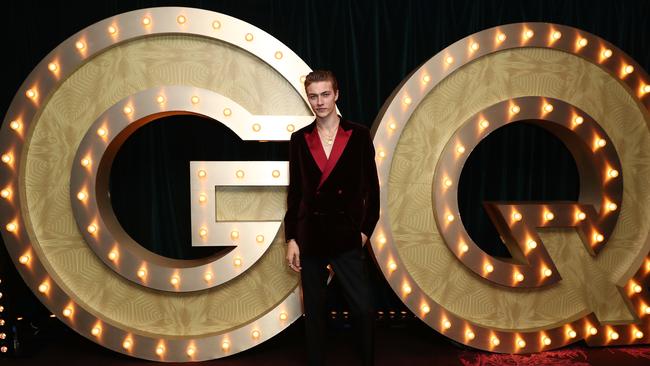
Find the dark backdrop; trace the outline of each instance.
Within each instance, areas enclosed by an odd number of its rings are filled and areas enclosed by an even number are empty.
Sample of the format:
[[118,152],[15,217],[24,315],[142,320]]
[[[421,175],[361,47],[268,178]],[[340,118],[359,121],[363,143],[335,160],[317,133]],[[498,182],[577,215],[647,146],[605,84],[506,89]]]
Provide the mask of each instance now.
[[[650,1],[489,1],[458,0],[452,1],[389,1],[385,0],[329,1],[95,1],[76,4],[69,2],[24,0],[5,4],[0,29],[4,43],[0,108],[4,113],[24,78],[47,53],[68,37],[81,29],[107,17],[135,9],[158,6],[183,6],[203,8],[231,15],[263,29],[291,48],[311,67],[332,69],[339,77],[341,91],[338,106],[347,118],[370,126],[382,105],[393,90],[413,69],[458,39],[492,26],[523,21],[541,21],[570,25],[598,35],[615,44],[639,62],[646,70],[650,69]],[[189,160],[287,160],[287,143],[244,143],[222,125],[196,117],[168,117],[146,126],[128,140],[116,158],[111,177],[112,200],[120,221],[129,233],[146,247],[165,255],[181,258],[204,256],[212,250],[191,250],[189,243]],[[574,161],[561,143],[544,131],[525,123],[516,123],[492,134],[472,153],[462,174],[459,197],[462,217],[475,241],[493,255],[509,256],[480,206],[483,200],[576,200],[578,193],[578,179]],[[0,245],[0,287],[8,314],[36,318],[46,312],[25,286],[8,259],[4,245]],[[399,309],[403,307],[378,272],[373,269],[375,303],[378,309]],[[345,308],[344,302],[334,295],[331,309]]]

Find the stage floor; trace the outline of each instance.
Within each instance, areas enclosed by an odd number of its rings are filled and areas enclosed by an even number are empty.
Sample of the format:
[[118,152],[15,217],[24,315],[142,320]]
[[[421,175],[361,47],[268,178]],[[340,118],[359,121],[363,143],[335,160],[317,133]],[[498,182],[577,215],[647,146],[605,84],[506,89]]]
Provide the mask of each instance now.
[[[589,348],[583,342],[558,350],[525,356],[497,354],[473,350],[451,342],[416,319],[377,323],[376,366],[392,366],[406,364],[410,366],[429,365],[482,365],[579,365],[650,365],[650,346],[634,347]],[[0,358],[0,365],[35,365],[56,364],[69,366],[78,365],[160,365],[160,363],[131,358],[108,350],[80,336],[60,323],[55,330],[50,330],[25,345],[23,356],[12,358]],[[303,322],[299,320],[282,333],[254,348],[223,359],[202,362],[198,364],[235,366],[260,365],[285,366],[304,365],[303,336]],[[345,324],[334,324],[331,330],[330,344],[331,350],[327,361],[329,365],[357,365],[353,333]]]

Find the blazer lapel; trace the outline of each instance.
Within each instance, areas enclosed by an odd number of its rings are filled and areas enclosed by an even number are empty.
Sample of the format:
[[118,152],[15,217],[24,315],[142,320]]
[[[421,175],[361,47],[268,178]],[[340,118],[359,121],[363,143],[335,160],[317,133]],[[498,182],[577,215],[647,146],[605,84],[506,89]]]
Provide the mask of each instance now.
[[[322,175],[319,183],[318,188],[320,188],[328,177],[336,165],[346,146],[350,136],[352,132],[352,129],[344,130],[344,123],[345,122],[341,121],[339,126],[329,158],[326,161],[325,169],[322,171]],[[318,140],[318,144],[320,147],[321,153],[325,155],[322,145]],[[314,131],[317,135],[317,131],[315,128]]]
[[310,152],[316,163],[321,172],[321,173],[325,170],[327,162],[327,158],[319,138],[317,129],[314,121],[314,126],[311,132],[305,132],[304,134],[306,142]]

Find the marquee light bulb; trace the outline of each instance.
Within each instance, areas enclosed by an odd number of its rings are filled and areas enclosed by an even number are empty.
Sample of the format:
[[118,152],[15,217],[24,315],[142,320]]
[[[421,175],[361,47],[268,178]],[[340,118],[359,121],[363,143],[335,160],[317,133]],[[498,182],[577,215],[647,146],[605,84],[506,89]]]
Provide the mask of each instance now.
[[512,214],[512,219],[515,221],[521,221],[523,217],[521,213],[517,212],[516,212]]
[[412,290],[411,286],[408,284],[404,284],[402,287],[403,292],[406,294],[410,294]]
[[527,39],[531,39],[534,35],[534,31],[530,30],[526,30],[524,34],[524,38]]
[[616,203],[611,202],[609,203],[608,203],[607,207],[609,211],[615,211],[618,207]]
[[77,195],[77,199],[81,201],[85,200],[88,196],[86,192],[80,191]]
[[253,330],[251,333],[251,337],[256,340],[259,339],[261,334],[259,330]]
[[453,64],[454,60],[455,59],[451,56],[447,56],[449,57],[446,57],[445,62],[449,65]]
[[229,108],[225,108],[223,111],[224,116],[229,117],[227,116],[231,116],[232,112],[233,111]]
[[608,176],[611,178],[615,178],[618,177],[619,173],[616,169],[610,169],[608,172]]
[[[425,83],[425,84],[430,82],[431,81],[431,77],[428,75],[424,75],[422,78],[422,82]],[[394,126],[395,126],[393,122],[391,125]],[[392,127],[390,128],[394,129],[396,128]]]
[[107,130],[104,128],[99,128],[98,130],[97,128],[97,132],[96,130],[98,136],[103,137],[107,135]]
[[522,282],[524,279],[524,275],[521,273],[516,273],[515,276],[515,280],[518,282]]
[[149,17],[144,17],[142,20],[142,24],[145,26],[147,26],[151,24],[151,18]]
[[548,336],[544,336],[543,339],[543,341],[544,345],[548,346],[549,345],[553,342],[551,340]]
[[469,330],[466,332],[466,336],[468,340],[473,340],[475,337],[475,333],[473,331]]
[[544,214],[544,217],[546,221],[552,221],[555,217],[553,213],[549,211]]
[[93,224],[92,224],[87,227],[87,229],[88,233],[93,234],[97,232],[97,226]]
[[206,282],[210,282],[213,278],[213,273],[211,272],[207,272],[206,274],[205,272],[204,279]]
[[273,170],[272,173],[272,177],[277,178],[281,176],[279,175],[281,175],[279,170]]
[[611,49],[604,49],[601,54],[603,58],[607,59],[607,58],[611,57],[613,53]]
[[124,340],[122,344],[123,348],[127,350],[130,350],[133,344],[133,341],[129,338],[128,338]]
[[526,345],[526,344],[525,340],[521,339],[520,338],[517,342],[517,346],[520,348],[524,348]]
[[493,265],[489,264],[487,264],[484,266],[484,270],[488,273],[492,273],[494,270],[494,269]]
[[499,33],[496,38],[498,42],[500,42],[501,43],[505,41],[507,37],[505,33]]
[[242,265],[242,259],[238,257],[237,256],[234,260],[234,265],[238,267]]
[[165,352],[165,347],[161,345],[159,346],[157,346],[156,350],[156,354],[159,356],[163,355]]
[[529,240],[527,244],[530,250],[531,249],[535,249],[537,246],[537,242],[534,240]]
[[158,97],[157,95],[156,101],[157,103],[162,104],[165,102],[165,97],[161,95],[159,95]]
[[428,314],[430,312],[430,308],[427,304],[423,304],[420,309],[421,309],[421,310],[424,314]]
[[588,45],[588,40],[585,38],[580,38],[577,43],[580,48],[582,48]]
[[596,335],[598,333],[598,329],[592,326],[590,326],[589,329],[589,333],[592,335]]
[[144,268],[142,268],[137,271],[137,278],[138,276],[141,280],[142,279],[146,276],[147,272]]
[[280,320],[284,321],[287,320],[288,316],[286,312],[281,312],[279,316]]
[[207,172],[204,170],[199,170],[198,172],[198,176],[201,178],[203,178],[207,176]]
[[275,58],[279,60],[283,58],[283,53],[280,51],[276,51],[274,55]]
[[453,222],[454,220],[455,219],[453,214],[448,214],[446,217],[447,221],[449,222]]
[[597,233],[595,234],[594,235],[594,240],[597,242],[603,242],[604,240],[604,236],[602,234],[598,233]]
[[410,105],[412,103],[412,99],[408,96],[405,96],[403,99],[403,103],[406,105]]
[[236,177],[238,178],[242,178],[246,175],[245,174],[243,170],[237,170],[236,173]]
[[118,252],[115,250],[111,250],[108,254],[108,256],[109,260],[113,261],[117,260],[118,256]]
[[638,330],[636,331],[635,332],[635,338],[640,339],[644,337],[644,333],[642,331]]
[[492,337],[491,340],[492,345],[495,346],[499,346],[500,344],[500,339],[496,337]]
[[585,213],[581,211],[580,211],[576,214],[576,218],[580,221],[582,221],[586,219],[586,213]]
[[469,248],[467,244],[464,243],[460,245],[460,250],[463,254],[464,253],[468,252]]
[[644,85],[641,89],[644,94],[650,93],[650,85]]
[[597,146],[600,147],[604,147],[607,143],[608,142],[604,139],[600,138],[597,141]]
[[220,22],[215,20],[214,22],[213,20],[212,26],[215,30],[219,29],[221,27],[221,23]]
[[626,75],[630,74],[634,71],[634,67],[631,65],[626,65],[623,69],[623,73]]
[[196,105],[197,104],[200,102],[200,98],[197,96],[192,96],[191,99],[191,103]]
[[485,129],[489,127],[489,121],[485,119],[483,119],[482,121],[481,119],[479,126],[480,124],[481,129]]
[[547,104],[549,103],[545,104],[543,108],[546,113],[548,113],[552,112],[554,108],[552,104]]
[[85,48],[85,44],[81,41],[77,41],[75,44],[75,47],[79,50],[83,50]]
[[555,40],[559,40],[562,36],[562,33],[559,31],[554,31],[552,34],[552,38]]
[[199,202],[201,203],[205,203],[207,200],[207,195],[202,193],[199,196]]
[[397,269],[397,265],[394,261],[390,261],[388,265],[388,268],[391,270],[389,271],[393,271]]
[[444,329],[450,329],[452,324],[451,323],[449,320],[445,319],[442,324]]
[[473,42],[470,47],[472,51],[476,52],[477,51],[478,51],[480,47],[479,43],[475,42]]
[[91,333],[93,336],[97,336],[100,335],[101,331],[101,327],[97,326],[96,326],[92,328]]
[[641,286],[637,284],[636,283],[633,287],[633,291],[638,294],[639,293],[641,293],[643,289],[642,286]]
[[584,118],[581,116],[576,116],[574,119],[574,123],[577,125],[581,125],[584,121]]
[[264,241],[264,236],[260,234],[256,236],[256,242],[259,243],[263,243]]
[[185,16],[181,15],[180,14],[177,18],[177,20],[178,24],[182,24],[186,23],[187,19]]
[[80,162],[83,167],[87,167],[91,164],[91,160],[88,158],[82,158]]
[[609,333],[609,337],[611,340],[615,340],[619,339],[619,335],[616,331],[612,331]]
[[175,275],[170,278],[170,284],[172,284],[174,286],[178,285],[180,282],[180,278],[176,275]]
[[24,265],[28,263],[29,263],[30,259],[31,258],[27,255],[23,255],[19,257],[19,263],[23,264]]
[[8,164],[12,162],[13,158],[11,154],[5,153],[7,154],[3,154],[1,158],[2,162]]
[[108,29],[108,33],[112,35],[116,34],[117,32],[117,28],[114,26],[109,26]]
[[52,62],[48,64],[48,70],[50,70],[52,72],[56,72],[58,68],[58,65],[56,63]]
[[246,41],[250,41],[249,42],[253,40],[254,38],[253,34],[249,33],[248,32],[245,36]]
[[545,268],[543,271],[543,275],[546,277],[550,277],[552,274],[552,270],[548,268]]
[[295,126],[292,124],[288,124],[287,127],[287,131],[289,132],[293,132],[295,130]]
[[577,334],[574,329],[570,329],[567,331],[567,335],[571,338],[576,338]]
[[72,315],[73,311],[71,307],[68,307],[63,310],[63,314],[64,316],[69,318]]
[[39,292],[44,293],[48,291],[49,289],[49,285],[47,283],[43,283],[39,285],[38,290]]
[[458,145],[456,149],[457,153],[462,154],[466,151],[465,147],[461,145]]
[[514,114],[518,114],[520,111],[521,110],[519,106],[517,105],[513,105],[510,110]]
[[11,195],[11,191],[8,189],[2,189],[0,192],[0,196],[3,198],[7,198]]
[[227,341],[223,341],[221,346],[222,348],[222,350],[227,351],[230,347],[230,343]]
[[208,232],[206,228],[201,228],[199,231],[199,236],[204,238],[205,237],[207,236]]
[[190,357],[191,357],[195,354],[196,350],[195,347],[191,346],[188,346],[186,350],[186,354]]
[[17,228],[17,224],[13,222],[6,224],[6,230],[10,232],[16,232]]
[[452,180],[448,178],[445,178],[443,182],[444,186],[447,187],[451,187],[453,184]]
[[235,240],[239,238],[239,232],[235,230],[234,230],[230,232],[231,239]]

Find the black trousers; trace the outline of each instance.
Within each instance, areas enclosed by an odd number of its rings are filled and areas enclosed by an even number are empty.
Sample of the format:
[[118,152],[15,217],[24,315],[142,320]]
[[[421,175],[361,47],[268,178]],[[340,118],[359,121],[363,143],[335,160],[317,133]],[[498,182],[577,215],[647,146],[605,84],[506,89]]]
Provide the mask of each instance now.
[[351,314],[358,336],[359,343],[358,345],[362,360],[359,364],[368,365],[374,365],[374,318],[371,293],[369,282],[365,248],[359,247],[336,256],[324,257],[301,256],[301,278],[303,290],[303,300],[305,316],[307,351],[309,364],[313,366],[324,364],[324,351],[326,347],[326,300],[327,280],[329,273],[326,267],[330,264],[335,274],[335,280],[339,281],[346,299],[350,307]]

